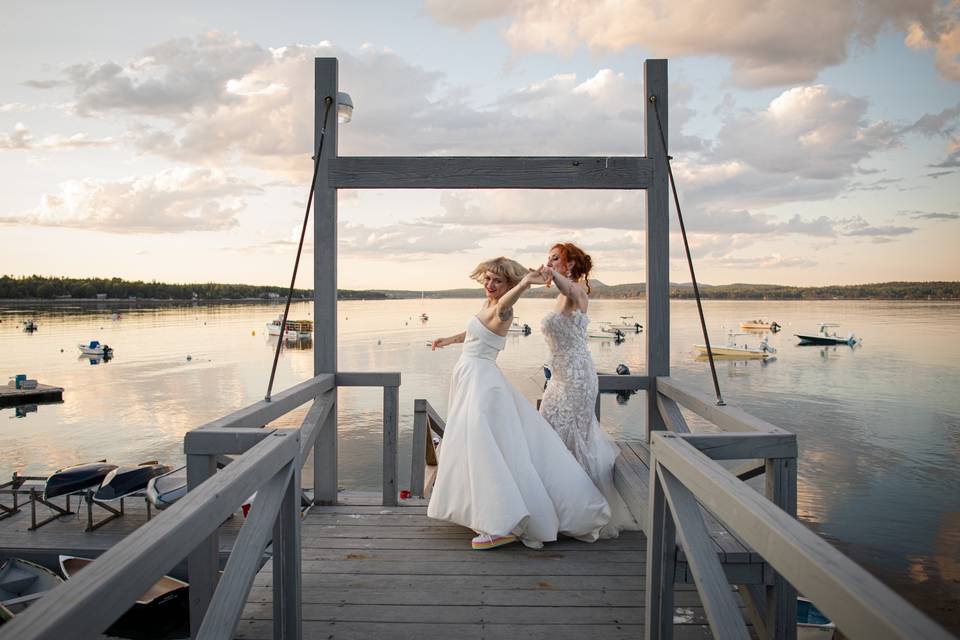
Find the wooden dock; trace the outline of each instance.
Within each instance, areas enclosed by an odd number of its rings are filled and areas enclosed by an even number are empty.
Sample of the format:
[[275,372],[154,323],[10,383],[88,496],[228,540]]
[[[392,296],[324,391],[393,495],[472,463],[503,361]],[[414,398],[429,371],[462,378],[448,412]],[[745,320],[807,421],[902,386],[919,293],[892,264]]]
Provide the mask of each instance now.
[[[406,501],[398,507],[382,507],[379,493],[340,501],[348,504],[312,508],[303,520],[301,532],[302,566],[301,607],[303,638],[346,639],[377,638],[418,639],[446,638],[603,639],[643,637],[646,539],[641,532],[625,532],[617,539],[586,543],[564,538],[537,551],[516,544],[488,551],[474,551],[469,547],[473,531],[427,518],[425,501]],[[268,563],[256,577],[234,637],[248,639],[273,638],[272,569]],[[679,584],[675,588],[675,638],[713,638],[695,586]]]
[[5,385],[0,386],[0,408],[15,406],[25,404],[34,404],[56,402],[62,402],[62,396],[64,389],[60,387],[43,384],[38,383],[36,387],[32,389],[19,389],[15,388],[14,382],[12,381]]

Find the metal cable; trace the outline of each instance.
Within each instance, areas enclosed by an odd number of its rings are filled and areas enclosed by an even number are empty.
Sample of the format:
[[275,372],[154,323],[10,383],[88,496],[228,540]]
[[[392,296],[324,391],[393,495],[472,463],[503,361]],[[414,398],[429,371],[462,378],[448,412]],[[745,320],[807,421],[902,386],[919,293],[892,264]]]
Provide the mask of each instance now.
[[270,402],[275,375],[286,329],[286,323],[293,293],[300,259],[304,242],[311,207],[315,191],[317,177],[325,136],[328,117],[333,103],[333,98],[328,96],[324,99],[325,109],[318,147],[314,160],[314,169],[299,242],[294,266],[287,298],[280,326],[280,332],[271,370],[265,401]]
[[712,350],[709,339],[700,295],[688,242],[671,164],[672,157],[668,154],[665,136],[663,129],[655,95],[650,95],[649,100],[653,106],[656,117],[660,138],[667,164],[668,174],[675,206],[678,216],[684,246],[698,309],[699,317],[704,338],[718,406],[725,406],[720,389]]

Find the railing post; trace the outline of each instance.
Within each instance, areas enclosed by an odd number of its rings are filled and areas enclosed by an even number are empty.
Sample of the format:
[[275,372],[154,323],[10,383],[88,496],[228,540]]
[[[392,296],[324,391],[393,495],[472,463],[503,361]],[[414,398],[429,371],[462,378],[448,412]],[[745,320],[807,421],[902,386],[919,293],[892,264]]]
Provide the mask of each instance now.
[[673,592],[675,565],[676,531],[674,523],[659,476],[656,472],[657,466],[656,458],[651,451],[650,462],[650,490],[647,550],[647,573],[645,593],[645,640],[670,640],[673,636]]
[[426,465],[426,457],[427,439],[430,435],[426,407],[426,400],[417,398],[414,402],[414,412],[411,463],[410,488],[411,495],[422,498],[424,497],[424,477]]
[[333,404],[329,413],[321,426],[313,447],[313,463],[314,503],[320,505],[333,505],[337,503],[338,485],[338,451],[337,420],[338,390],[336,386],[333,390],[334,395]]
[[301,609],[301,559],[300,530],[301,522],[299,506],[301,492],[300,485],[301,473],[299,465],[295,464],[291,479],[284,493],[274,526],[273,539],[273,603],[274,639],[299,640],[302,634]]
[[397,473],[398,465],[398,448],[399,388],[395,386],[384,386],[383,391],[383,452],[382,502],[383,506],[396,506],[398,502]]
[[645,155],[653,160],[653,178],[646,192],[645,264],[646,272],[646,342],[648,387],[647,396],[647,442],[650,438],[650,431],[666,429],[657,405],[656,377],[669,375],[670,334],[669,307],[669,192],[666,151],[661,143],[656,114],[649,97],[655,97],[666,139],[668,132],[668,87],[667,60],[646,60],[644,67],[645,106]]
[[[771,637],[777,640],[796,640],[796,622],[797,590],[778,573],[774,577],[773,584],[765,587],[765,621]],[[766,497],[793,518],[797,516],[797,469],[796,458],[769,458],[765,462]]]
[[[213,533],[202,541],[188,556],[189,603],[191,636],[196,638],[217,585],[219,568],[219,535],[216,528]],[[187,468],[188,492],[194,490],[216,473],[216,459],[214,455],[191,454],[187,452]]]

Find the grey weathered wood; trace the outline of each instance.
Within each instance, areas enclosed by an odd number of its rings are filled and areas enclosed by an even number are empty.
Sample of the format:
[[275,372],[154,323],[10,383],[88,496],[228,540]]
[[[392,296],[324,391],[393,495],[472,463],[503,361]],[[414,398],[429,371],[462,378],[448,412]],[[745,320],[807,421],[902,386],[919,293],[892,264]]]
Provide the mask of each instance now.
[[299,467],[295,467],[284,492],[274,525],[272,570],[273,580],[273,604],[274,638],[288,638],[299,640],[302,634],[301,559],[301,518],[299,506],[299,497],[301,493]]
[[[765,625],[776,640],[795,640],[796,636],[796,604],[797,590],[778,573],[774,575],[773,584],[766,587]],[[765,466],[765,493],[768,499],[789,515],[795,518],[797,513],[797,478],[796,451],[791,455],[776,457],[768,454]]]
[[[314,375],[337,372],[337,200],[336,188],[328,179],[329,164],[338,154],[338,126],[335,102],[327,119],[322,152],[320,156],[314,194]],[[323,423],[314,448],[314,501],[320,504],[336,503],[338,461],[337,414],[335,402],[329,415]],[[314,127],[314,154],[318,149],[324,127],[324,114],[327,98],[336,99],[338,91],[338,61],[334,58],[315,58]]]
[[709,506],[718,517],[745,542],[758,552],[788,581],[813,601],[848,636],[855,638],[926,638],[947,640],[951,636],[935,623],[791,516],[734,477],[715,462],[708,460],[672,433],[655,434],[651,441],[651,453],[686,487]]
[[[212,598],[217,585],[219,566],[219,543],[217,530],[213,529],[208,535],[192,548],[188,555],[188,582],[192,585],[189,594],[189,604],[191,624],[191,636],[195,637]],[[210,481],[217,472],[215,457],[210,455],[187,454],[186,458],[188,489],[188,494],[198,490],[206,482]]]
[[335,388],[331,388],[318,396],[302,422],[300,429],[300,455],[298,468],[302,466],[309,454],[313,449],[323,424],[334,408],[337,393]]
[[729,469],[731,473],[741,480],[748,480],[765,473],[766,464],[765,460],[759,459],[746,460],[734,466]]
[[645,529],[648,515],[649,472],[645,466],[641,467],[633,451],[626,447],[620,442],[621,455],[615,460],[614,471],[614,484],[627,506],[629,510],[639,524]]
[[228,639],[232,637],[248,593],[253,583],[254,577],[260,568],[261,555],[272,531],[282,495],[292,476],[294,465],[293,461],[273,476],[259,491],[229,559],[198,632],[194,637]]
[[656,382],[658,391],[683,406],[711,422],[723,431],[742,432],[754,432],[784,434],[788,432],[765,421],[755,417],[738,408],[731,406],[717,406],[714,397],[684,384],[672,378],[658,378]]
[[338,372],[336,375],[336,383],[338,387],[378,387],[399,386],[401,383],[401,374],[398,372]]
[[327,417],[322,423],[313,448],[313,480],[314,500],[315,504],[328,505],[337,503],[338,489],[338,445],[337,422],[337,401],[335,396]]
[[667,429],[676,433],[690,433],[690,429],[678,405],[671,399],[658,392],[656,396],[659,413],[665,424]]
[[396,385],[383,388],[383,440],[382,453],[383,459],[382,480],[383,502],[384,506],[396,506],[398,499],[397,474],[398,470],[398,449],[399,389]]
[[334,383],[334,375],[318,375],[281,392],[274,394],[270,402],[260,401],[230,414],[202,425],[199,429],[205,429],[239,427],[261,427],[312,399],[318,394],[332,387]]
[[424,476],[426,468],[426,455],[427,439],[429,435],[428,419],[425,407],[421,408],[420,401],[415,401],[411,454],[410,491],[413,496],[424,497]]
[[674,564],[676,540],[675,527],[661,482],[656,473],[655,463],[649,473],[649,515],[645,525],[648,537],[647,552],[647,576],[645,594],[646,612],[645,616],[646,640],[670,640],[673,636],[673,602]]
[[6,637],[25,640],[42,639],[56,640],[65,637],[96,637],[181,558],[205,539],[250,495],[264,484],[282,466],[294,460],[297,454],[297,443],[295,439],[276,434],[261,442],[226,468],[198,486],[156,518],[124,538],[83,571],[55,589],[3,627]]
[[196,429],[187,432],[184,437],[184,452],[188,455],[195,455],[214,456],[228,454],[241,454],[275,431],[274,429],[247,427],[235,428],[225,427],[227,428],[203,429]]
[[445,429],[445,420],[441,417],[427,400],[423,399],[415,399],[415,412],[420,411],[424,412],[428,415],[430,429],[442,437]]
[[646,191],[645,262],[646,276],[646,375],[650,377],[647,408],[647,440],[650,431],[666,429],[656,403],[657,377],[669,376],[670,367],[669,266],[669,213],[667,159],[667,150],[663,148],[654,110],[649,98],[655,95],[665,136],[668,141],[668,93],[667,60],[646,60],[644,65],[645,153],[653,162],[653,176]]
[[[694,495],[685,487],[663,466],[655,464],[655,469],[674,518],[677,536],[683,546],[689,566],[693,572],[700,596],[707,614],[713,635],[718,638],[739,638],[749,640],[749,634],[724,572],[709,537]],[[654,547],[652,541],[647,549]]]
[[599,391],[646,390],[649,385],[649,376],[628,375],[598,374]]
[[648,158],[623,156],[605,157],[591,156],[569,157],[341,157],[331,162],[328,172],[330,185],[340,188],[408,189],[468,189],[472,188],[519,189],[645,189],[650,184],[653,176],[653,164]]
[[717,460],[735,460],[757,458],[797,458],[797,445],[795,433],[770,433],[744,432],[742,433],[714,433],[678,434],[687,442],[712,459]]

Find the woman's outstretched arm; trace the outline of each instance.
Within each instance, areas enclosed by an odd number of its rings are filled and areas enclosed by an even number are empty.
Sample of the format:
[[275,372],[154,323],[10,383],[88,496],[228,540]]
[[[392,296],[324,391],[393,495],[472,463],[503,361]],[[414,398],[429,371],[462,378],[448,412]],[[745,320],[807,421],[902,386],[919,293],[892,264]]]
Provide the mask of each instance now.
[[542,271],[547,280],[555,284],[560,292],[565,296],[574,302],[578,309],[585,310],[588,302],[588,296],[584,288],[550,267],[543,267]]
[[442,348],[449,345],[464,342],[466,333],[462,332],[449,337],[435,339],[431,343],[432,350],[436,350],[438,348]]
[[545,284],[546,280],[541,272],[537,270],[530,270],[521,280],[518,284],[511,289],[499,299],[496,305],[498,315],[501,321],[505,321],[508,318],[512,308],[523,294],[534,284]]

